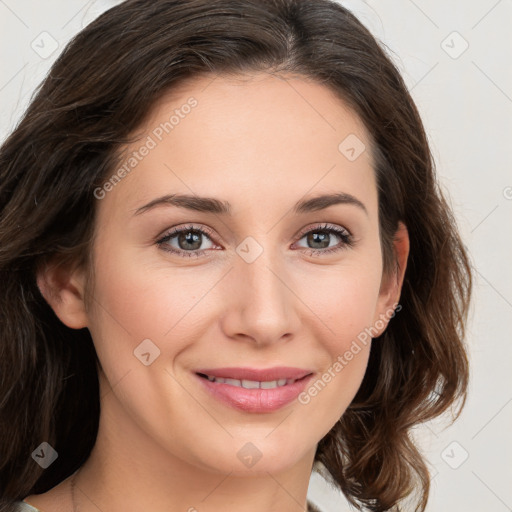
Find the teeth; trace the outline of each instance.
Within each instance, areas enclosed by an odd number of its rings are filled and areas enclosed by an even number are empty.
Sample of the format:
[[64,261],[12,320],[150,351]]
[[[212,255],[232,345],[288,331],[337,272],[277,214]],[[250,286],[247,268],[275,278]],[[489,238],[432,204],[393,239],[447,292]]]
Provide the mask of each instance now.
[[241,383],[242,387],[248,389],[256,389],[260,387],[260,383],[257,381],[246,380],[242,380]]
[[272,381],[263,381],[241,380],[226,378],[220,378],[207,375],[207,379],[211,382],[223,383],[234,386],[241,387],[248,389],[272,389],[274,388],[292,384],[294,383],[296,379],[280,379]]

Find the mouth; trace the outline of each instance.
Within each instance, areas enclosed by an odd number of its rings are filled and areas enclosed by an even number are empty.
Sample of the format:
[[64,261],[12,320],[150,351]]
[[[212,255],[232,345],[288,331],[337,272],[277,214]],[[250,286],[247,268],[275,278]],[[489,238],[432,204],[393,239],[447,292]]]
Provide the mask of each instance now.
[[263,370],[244,368],[205,369],[194,373],[209,394],[223,403],[236,408],[245,412],[259,413],[272,412],[292,402],[303,390],[314,373],[310,371],[287,367],[280,367]]

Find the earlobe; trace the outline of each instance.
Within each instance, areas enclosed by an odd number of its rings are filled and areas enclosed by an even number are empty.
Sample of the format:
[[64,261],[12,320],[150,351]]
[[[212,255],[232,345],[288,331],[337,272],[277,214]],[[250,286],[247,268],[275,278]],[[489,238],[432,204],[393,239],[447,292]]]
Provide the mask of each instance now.
[[410,242],[407,228],[403,222],[399,222],[399,226],[394,238],[394,248],[397,261],[397,267],[395,277],[395,282],[397,290],[397,295],[396,302],[398,302],[400,295],[404,279],[410,247]]
[[88,321],[84,299],[85,282],[84,281],[83,272],[79,269],[71,270],[55,262],[49,262],[38,269],[36,279],[38,287],[43,297],[53,310],[58,318],[67,326],[74,329],[78,329],[88,326]]

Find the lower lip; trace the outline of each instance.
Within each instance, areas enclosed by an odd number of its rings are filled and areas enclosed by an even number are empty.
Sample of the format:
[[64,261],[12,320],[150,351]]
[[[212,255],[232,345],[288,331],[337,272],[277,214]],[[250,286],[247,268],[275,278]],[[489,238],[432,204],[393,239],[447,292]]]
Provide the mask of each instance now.
[[223,383],[212,382],[196,374],[196,376],[213,396],[222,402],[246,412],[257,413],[266,413],[275,411],[295,400],[304,389],[313,375],[309,375],[291,384],[269,389],[248,389]]

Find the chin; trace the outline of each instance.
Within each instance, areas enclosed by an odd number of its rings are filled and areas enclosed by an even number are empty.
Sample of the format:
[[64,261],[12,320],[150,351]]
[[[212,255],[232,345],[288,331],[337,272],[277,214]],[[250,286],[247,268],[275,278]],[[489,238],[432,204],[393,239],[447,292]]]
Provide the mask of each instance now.
[[279,437],[273,440],[269,439],[273,434],[267,438],[261,437],[252,439],[246,436],[242,439],[232,438],[226,441],[208,459],[203,461],[210,469],[225,474],[230,473],[234,476],[242,477],[253,476],[268,476],[268,473],[275,474],[289,470],[295,466],[304,462],[306,457],[311,454],[311,464],[316,450],[316,445],[312,445],[310,450],[304,450],[304,445],[297,438],[291,443],[282,443]]

